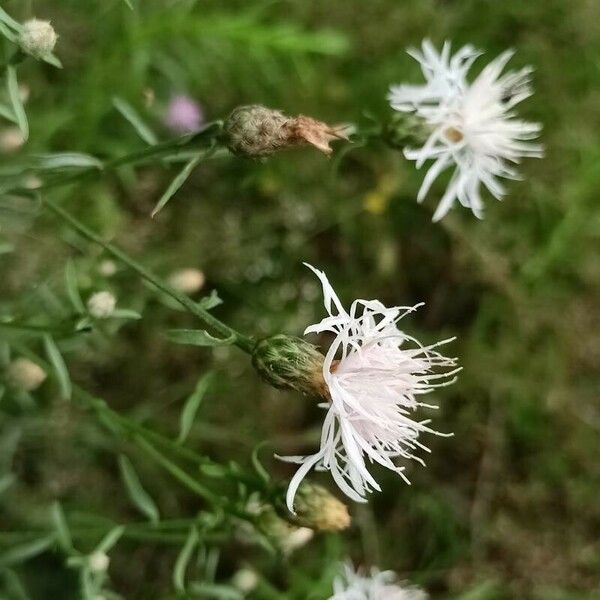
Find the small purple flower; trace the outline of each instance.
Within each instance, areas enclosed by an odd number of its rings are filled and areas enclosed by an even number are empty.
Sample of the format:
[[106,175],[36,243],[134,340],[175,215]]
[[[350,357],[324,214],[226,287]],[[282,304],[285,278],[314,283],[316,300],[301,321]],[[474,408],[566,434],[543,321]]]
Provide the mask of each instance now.
[[188,133],[197,130],[205,120],[201,106],[194,100],[188,96],[182,95],[172,97],[167,108],[164,120],[165,125],[174,132],[179,133]]

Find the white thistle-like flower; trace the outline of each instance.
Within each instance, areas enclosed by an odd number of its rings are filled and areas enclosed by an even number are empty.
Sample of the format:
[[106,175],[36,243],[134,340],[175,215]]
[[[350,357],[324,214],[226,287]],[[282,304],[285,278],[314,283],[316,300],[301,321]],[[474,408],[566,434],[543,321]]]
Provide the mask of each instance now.
[[428,596],[424,591],[416,587],[397,583],[397,578],[395,573],[391,571],[382,572],[375,568],[371,569],[370,574],[366,576],[354,570],[351,564],[344,564],[344,574],[334,581],[334,594],[328,600],[427,600]]
[[53,51],[57,41],[58,37],[50,22],[37,19],[31,19],[23,24],[23,29],[20,35],[19,42],[23,50],[36,58],[41,59],[48,57]]
[[113,313],[116,307],[116,298],[110,291],[101,291],[95,293],[88,299],[87,306],[89,312],[92,317],[99,319],[104,319],[110,317]]
[[471,84],[467,79],[467,74],[473,63],[482,53],[469,45],[463,47],[452,56],[450,43],[446,42],[439,53],[429,40],[423,40],[422,51],[409,48],[408,53],[419,62],[426,81],[424,85],[399,85],[391,87],[388,98],[392,107],[397,111],[416,113],[431,129],[431,133],[422,148],[405,148],[405,157],[416,162],[416,167],[420,169],[427,160],[434,160],[425,176],[417,198],[419,202],[423,201],[432,184],[445,169],[454,168],[454,172],[432,220],[437,221],[444,217],[457,199],[464,206],[470,208],[479,219],[483,217],[483,205],[480,188],[482,184],[499,200],[505,195],[505,189],[499,178],[519,179],[515,166],[524,157],[543,157],[543,146],[530,142],[537,137],[542,125],[517,119],[513,108],[533,93],[530,84],[531,66],[517,71],[502,72],[514,52],[508,49],[485,67]]
[[[414,452],[419,449],[430,451],[418,438],[421,433],[437,433],[428,426],[429,419],[419,420],[412,417],[419,407],[438,408],[419,401],[419,397],[439,387],[453,383],[457,372],[456,359],[446,358],[434,349],[454,338],[425,346],[398,328],[397,321],[420,306],[387,308],[377,300],[355,300],[347,313],[324,273],[307,265],[320,279],[323,289],[325,307],[329,315],[320,322],[307,328],[304,334],[330,332],[335,336],[324,358],[322,375],[327,389],[327,402],[319,406],[327,410],[323,425],[319,452],[308,456],[280,457],[284,460],[302,464],[291,481],[287,493],[287,507],[293,512],[294,498],[300,484],[311,468],[330,471],[339,488],[350,498],[365,503],[367,493],[381,489],[367,468],[367,463],[377,463],[397,473],[408,483],[403,467],[396,464],[396,459],[412,459],[425,464]],[[440,366],[443,372],[434,372]]]

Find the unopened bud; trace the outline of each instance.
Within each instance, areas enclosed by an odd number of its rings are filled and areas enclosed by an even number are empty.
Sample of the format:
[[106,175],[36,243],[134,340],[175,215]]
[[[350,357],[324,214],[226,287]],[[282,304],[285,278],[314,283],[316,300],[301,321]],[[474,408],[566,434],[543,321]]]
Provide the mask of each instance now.
[[88,299],[87,306],[89,312],[92,317],[99,319],[104,319],[110,317],[114,311],[116,306],[116,298],[110,291],[101,291],[94,294]]
[[295,496],[294,505],[296,513],[294,520],[300,525],[319,531],[336,531],[345,529],[350,526],[351,520],[346,505],[339,500],[322,486],[306,482],[301,484]]
[[39,59],[45,58],[52,53],[57,41],[58,37],[50,22],[36,19],[32,19],[24,23],[22,31],[19,38],[19,43],[23,51]]
[[192,294],[201,290],[205,282],[205,276],[203,272],[197,269],[191,268],[187,268],[176,271],[169,276],[169,283],[172,287],[181,292],[187,294]]
[[110,560],[106,553],[102,552],[94,552],[88,557],[88,561],[89,567],[91,571],[97,573],[101,573],[105,572],[109,568]]
[[257,342],[252,354],[252,364],[263,379],[273,386],[280,389],[293,389],[309,395],[325,396],[326,386],[323,376],[323,370],[324,356],[316,347],[300,338],[280,334],[269,337]]
[[335,139],[347,139],[344,126],[335,127],[306,116],[289,117],[280,111],[267,108],[260,105],[250,105],[236,108],[225,121],[224,128],[227,145],[231,152],[239,156],[252,157],[266,156],[283,149],[309,144],[326,154],[331,154],[332,150],[328,144]]
[[278,547],[284,554],[289,555],[295,550],[307,544],[315,534],[312,529],[305,527],[299,527],[290,523],[278,515],[272,507],[266,507],[257,519],[257,528]]
[[395,112],[393,116],[384,127],[383,132],[383,138],[388,145],[393,148],[402,150],[407,147],[414,146],[422,146],[427,140],[431,133],[431,129],[424,119],[414,114],[408,113]]
[[233,575],[231,583],[237,589],[243,593],[250,593],[256,588],[259,582],[259,578],[257,574],[254,570],[247,568],[242,568]]
[[6,372],[6,378],[8,383],[14,387],[23,391],[28,392],[36,390],[43,383],[47,376],[46,372],[38,365],[32,361],[26,358],[17,358],[8,365]]
[[0,152],[7,154],[13,153],[19,150],[25,144],[25,137],[20,129],[16,126],[11,126],[0,130]]

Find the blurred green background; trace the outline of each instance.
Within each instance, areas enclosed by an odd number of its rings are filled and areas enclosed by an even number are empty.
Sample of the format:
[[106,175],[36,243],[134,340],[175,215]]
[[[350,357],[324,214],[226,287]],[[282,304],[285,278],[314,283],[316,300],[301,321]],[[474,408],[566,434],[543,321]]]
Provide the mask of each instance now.
[[[162,140],[171,136],[161,123],[170,96],[184,92],[201,103],[207,120],[224,118],[237,104],[259,103],[335,123],[383,121],[391,115],[385,99],[389,84],[421,80],[418,66],[404,51],[428,36],[435,42],[471,43],[487,52],[480,65],[508,47],[517,49],[512,68],[533,64],[535,95],[521,109],[526,118],[542,122],[546,158],[522,165],[523,180],[509,183],[510,193],[502,204],[488,197],[484,222],[458,207],[441,224],[430,223],[443,183],[439,181],[422,206],[414,202],[422,174],[384,143],[372,143],[328,160],[311,149],[294,150],[258,163],[220,156],[201,164],[180,192],[154,220],[149,213],[180,166],[154,165],[122,171],[54,194],[80,218],[164,276],[184,267],[200,268],[206,276],[205,292],[216,287],[224,302],[214,313],[241,330],[258,336],[282,332],[297,335],[324,316],[319,285],[302,260],[324,269],[345,304],[360,296],[400,305],[427,303],[402,326],[425,342],[457,335],[451,350],[465,368],[458,383],[437,393],[436,429],[455,433],[454,438],[431,438],[427,469],[409,465],[410,488],[389,472],[376,472],[384,490],[364,506],[352,506],[353,528],[341,535],[321,535],[286,562],[276,564],[261,552],[230,546],[223,548],[218,577],[226,578],[247,560],[294,598],[309,598],[310,583],[327,589],[336,561],[350,556],[358,563],[392,569],[427,588],[434,598],[568,600],[600,598],[600,200],[600,4],[595,0],[316,0],[280,1],[132,0],[133,12],[120,0],[6,0],[1,6],[17,20],[49,18],[60,36],[56,51],[63,70],[29,60],[18,71],[30,94],[26,104],[32,136],[25,146],[0,158],[8,167],[30,153],[77,151],[104,157],[125,154],[145,145],[113,105],[115,95],[130,103]],[[213,369],[217,374],[187,444],[220,460],[236,459],[245,465],[255,443],[268,439],[280,454],[311,453],[318,444],[322,412],[300,395],[276,391],[259,381],[245,356],[234,348],[207,350],[172,345],[163,336],[167,328],[193,326],[189,315],[172,311],[124,267],[109,277],[99,271],[106,256],[59,227],[52,218],[2,201],[0,243],[13,251],[0,255],[0,313],[27,318],[65,315],[64,268],[68,256],[76,262],[85,296],[97,289],[112,289],[121,305],[141,311],[144,318],[62,349],[73,379],[114,406],[170,435],[176,433],[181,405],[202,373]],[[18,410],[0,402],[0,466],[18,479],[0,498],[0,531],[21,530],[44,522],[51,501],[60,499],[65,509],[120,519],[136,515],[123,491],[114,455],[115,442],[72,403],[61,401],[52,382],[37,392],[35,408]],[[179,548],[129,543],[115,549],[110,569],[114,589],[129,599],[171,598],[171,569]],[[19,570],[32,599],[78,598],[76,582],[59,557],[47,552]],[[147,488],[163,513],[175,517],[198,510],[197,501],[141,459],[136,464]],[[268,458],[269,469],[284,479],[294,471]],[[8,583],[3,598],[17,598]],[[316,478],[334,489],[327,476]]]

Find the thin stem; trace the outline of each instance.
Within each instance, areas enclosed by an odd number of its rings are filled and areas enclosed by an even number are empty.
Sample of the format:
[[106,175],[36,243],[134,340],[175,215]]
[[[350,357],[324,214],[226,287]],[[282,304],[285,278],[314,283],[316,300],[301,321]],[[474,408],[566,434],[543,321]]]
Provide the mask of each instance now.
[[75,217],[50,199],[45,197],[41,200],[49,209],[65,223],[85,238],[101,246],[110,254],[125,264],[157,288],[177,301],[191,313],[199,318],[218,333],[226,338],[231,338],[233,343],[246,352],[251,353],[255,342],[249,337],[243,335],[216,318],[186,295],[177,291],[117,247],[110,243],[105,241],[96,233],[83,224]]

